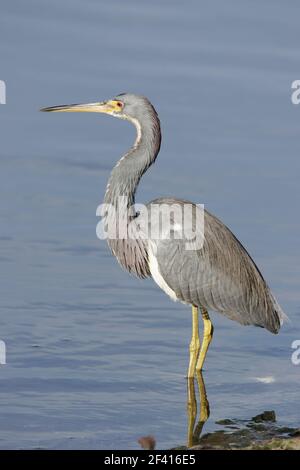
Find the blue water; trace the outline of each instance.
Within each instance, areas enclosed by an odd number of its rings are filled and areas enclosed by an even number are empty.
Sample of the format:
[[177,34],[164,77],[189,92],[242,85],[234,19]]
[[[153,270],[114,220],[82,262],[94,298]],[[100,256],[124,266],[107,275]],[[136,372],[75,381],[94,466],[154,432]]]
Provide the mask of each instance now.
[[[0,337],[7,345],[7,364],[0,366],[0,448],[58,448],[137,449],[139,436],[153,434],[160,449],[186,443],[186,374],[192,315],[187,307],[172,302],[150,281],[135,280],[121,270],[103,241],[96,239],[96,209],[102,199],[111,167],[134,140],[134,130],[129,124],[106,116],[74,114],[48,115],[37,112],[41,106],[102,100],[126,91],[145,94],[152,100],[162,120],[163,142],[160,158],[142,181],[136,202],[144,202],[159,196],[174,195],[204,204],[233,230],[254,257],[291,321],[277,337],[259,328],[244,328],[214,313],[215,334],[204,374],[212,414],[204,430],[216,429],[215,421],[224,418],[248,418],[267,409],[275,409],[279,423],[300,426],[299,405],[300,367],[291,363],[291,341],[300,339],[299,320],[300,309],[299,190],[300,108],[291,103],[291,82],[299,78],[299,3],[272,0],[262,2],[214,1],[206,2],[190,1],[188,5],[178,1],[58,1],[18,0],[2,4],[0,22],[0,79],[7,83],[7,105],[0,105]],[[258,381],[267,377],[270,383]]]

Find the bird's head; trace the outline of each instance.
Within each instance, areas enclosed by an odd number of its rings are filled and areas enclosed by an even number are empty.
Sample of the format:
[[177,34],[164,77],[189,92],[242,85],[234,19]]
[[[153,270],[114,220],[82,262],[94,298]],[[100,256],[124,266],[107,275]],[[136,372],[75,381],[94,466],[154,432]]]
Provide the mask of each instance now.
[[122,119],[133,120],[139,120],[148,112],[153,112],[153,108],[147,97],[127,93],[123,93],[107,101],[98,102],[81,104],[73,104],[42,108],[41,111],[46,112],[91,112],[108,114]]

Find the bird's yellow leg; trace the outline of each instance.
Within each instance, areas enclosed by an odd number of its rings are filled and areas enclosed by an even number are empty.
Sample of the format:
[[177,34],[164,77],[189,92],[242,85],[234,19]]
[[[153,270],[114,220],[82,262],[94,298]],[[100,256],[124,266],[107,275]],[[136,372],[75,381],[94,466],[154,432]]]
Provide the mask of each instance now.
[[207,351],[213,336],[213,326],[210,320],[209,315],[206,309],[201,307],[201,312],[204,324],[203,337],[202,343],[199,355],[196,366],[196,371],[201,371],[206,357]]
[[195,369],[199,352],[200,348],[199,330],[198,319],[198,309],[196,306],[192,306],[192,336],[190,344],[190,358],[188,372],[188,378],[193,377],[194,377]]

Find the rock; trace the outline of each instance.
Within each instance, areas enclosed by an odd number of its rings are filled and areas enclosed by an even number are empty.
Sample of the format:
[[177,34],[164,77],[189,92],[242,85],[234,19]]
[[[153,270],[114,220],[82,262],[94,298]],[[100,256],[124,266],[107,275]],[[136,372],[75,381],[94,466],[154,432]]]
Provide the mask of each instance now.
[[216,424],[224,426],[224,429],[217,430],[213,432],[203,435],[191,449],[196,450],[206,450],[210,449],[217,450],[276,450],[300,450],[300,429],[281,426],[276,423],[276,416],[274,411],[266,411],[255,416],[250,420],[241,420],[225,419],[217,421]]
[[266,422],[264,421],[271,422],[276,422],[276,415],[274,411],[264,411],[264,412],[252,418],[252,421],[257,422]]

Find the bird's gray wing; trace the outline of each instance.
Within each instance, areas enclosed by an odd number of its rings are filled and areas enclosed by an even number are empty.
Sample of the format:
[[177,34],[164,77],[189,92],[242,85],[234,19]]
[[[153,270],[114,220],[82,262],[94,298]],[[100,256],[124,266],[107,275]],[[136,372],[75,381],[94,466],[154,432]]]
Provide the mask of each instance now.
[[[238,322],[245,325],[254,325],[264,327],[275,333],[279,330],[284,315],[254,262],[243,246],[226,226],[219,220],[208,212],[204,210],[204,241],[202,249],[186,250],[186,239],[151,239],[151,246],[157,261],[160,274],[169,287],[174,291],[178,300],[217,311]],[[149,204],[192,204],[191,202],[174,199],[158,199]]]

